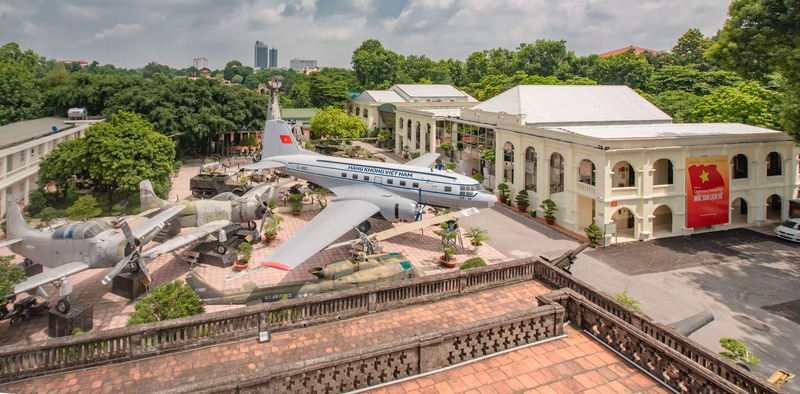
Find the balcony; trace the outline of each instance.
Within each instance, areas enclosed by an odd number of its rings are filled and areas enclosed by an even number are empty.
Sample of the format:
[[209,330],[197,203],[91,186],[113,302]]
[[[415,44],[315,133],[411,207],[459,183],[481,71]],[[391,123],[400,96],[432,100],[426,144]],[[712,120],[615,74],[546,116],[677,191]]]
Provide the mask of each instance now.
[[638,187],[617,187],[611,189],[611,197],[614,199],[621,198],[625,198],[636,197],[638,194]]
[[653,195],[656,196],[663,196],[671,194],[675,192],[675,185],[671,184],[665,184],[661,185],[654,185],[652,191]]
[[587,196],[593,198],[596,196],[596,187],[593,185],[587,183],[579,182],[577,184],[577,190],[579,193]]

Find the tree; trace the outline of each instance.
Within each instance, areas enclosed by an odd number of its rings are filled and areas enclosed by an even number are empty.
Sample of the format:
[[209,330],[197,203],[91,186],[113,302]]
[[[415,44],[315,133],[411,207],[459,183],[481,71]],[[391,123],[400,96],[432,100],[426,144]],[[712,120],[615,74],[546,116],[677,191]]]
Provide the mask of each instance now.
[[16,264],[11,263],[14,257],[13,255],[9,255],[5,256],[0,256],[0,303],[4,304],[7,302],[6,295],[11,294],[13,290],[13,286],[25,280],[27,276],[23,268]]
[[565,40],[548,40],[540,39],[531,44],[522,43],[518,48],[516,55],[516,63],[517,69],[525,72],[529,75],[566,77],[570,72],[570,60],[575,57],[571,51],[567,51]]
[[39,116],[42,105],[42,96],[37,83],[37,75],[41,68],[38,63],[39,56],[29,50],[23,52],[16,43],[11,42],[0,48],[0,125],[26,120],[33,119]]
[[183,280],[177,280],[176,281],[165,283],[157,287],[148,295],[140,301],[136,303],[135,310],[131,315],[126,324],[128,326],[145,323],[149,323],[178,318],[202,314],[205,310],[202,300],[197,295]]
[[354,115],[348,113],[341,109],[330,107],[317,109],[315,116],[310,121],[312,134],[318,138],[328,135],[334,138],[357,138],[363,135],[368,129],[362,120]]
[[357,79],[363,89],[374,89],[383,84],[393,84],[398,78],[399,70],[400,56],[394,52],[384,48],[380,41],[373,39],[368,39],[355,49],[351,59],[351,63]]
[[669,91],[682,91],[702,96],[709,94],[718,87],[723,86],[734,86],[738,85],[743,81],[736,74],[725,71],[720,71],[702,72],[689,66],[665,66],[656,71],[653,75],[650,87],[650,92],[659,93]]
[[697,120],[693,117],[693,112],[697,104],[700,100],[700,97],[694,94],[678,90],[670,90],[655,95],[649,94],[642,94],[645,98],[657,107],[672,117],[674,122],[679,123],[693,123]]
[[678,40],[676,44],[672,49],[672,53],[676,64],[681,65],[689,65],[699,70],[706,71],[711,67],[705,57],[705,53],[711,46],[712,40],[705,37],[699,29],[693,28],[686,31]]
[[721,87],[713,93],[700,99],[692,113],[694,119],[703,122],[730,122],[741,123],[778,130],[781,128],[776,107],[780,104],[780,94],[766,89],[753,80],[737,87]]
[[592,78],[601,84],[608,85],[626,85],[634,89],[640,89],[647,90],[654,70],[653,66],[648,63],[643,56],[636,55],[633,50],[608,57],[604,59],[599,63],[594,76]]
[[65,199],[73,178],[78,179],[89,179],[88,165],[89,161],[89,153],[84,139],[80,138],[76,138],[58,144],[55,149],[46,155],[39,164],[38,178],[37,183],[38,187],[43,190],[47,187],[48,183],[53,182],[56,186],[57,195],[60,191],[61,199]]
[[163,183],[168,180],[175,158],[174,142],[168,137],[156,132],[151,124],[137,114],[125,112],[117,112],[108,122],[96,123],[87,130],[85,140],[89,156],[88,169],[90,177],[99,185],[107,187],[109,191],[109,202],[115,190],[131,191],[138,190],[140,181],[148,179],[155,183]]
[[726,68],[746,77],[765,81],[773,71],[779,73],[786,79],[783,100],[783,110],[781,114],[781,122],[787,131],[796,141],[800,141],[800,26],[797,22],[800,18],[800,7],[796,0],[734,0],[729,7],[729,18],[717,35],[717,39],[708,51],[707,55],[721,64]]
[[312,105],[316,108],[323,108],[327,107],[344,108],[345,104],[349,97],[347,93],[347,85],[342,71],[331,68],[324,68],[322,71],[312,74],[310,79],[309,90],[309,97]]

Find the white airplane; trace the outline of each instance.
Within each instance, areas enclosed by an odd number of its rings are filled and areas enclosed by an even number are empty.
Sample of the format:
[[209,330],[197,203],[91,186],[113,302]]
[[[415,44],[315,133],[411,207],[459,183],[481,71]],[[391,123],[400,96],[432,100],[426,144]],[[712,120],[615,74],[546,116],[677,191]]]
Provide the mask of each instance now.
[[141,270],[149,279],[150,275],[145,261],[154,257],[149,250],[142,252],[141,247],[150,241],[165,225],[171,219],[181,212],[183,206],[171,207],[156,215],[135,228],[131,228],[125,220],[120,221],[121,229],[113,229],[109,224],[99,221],[91,221],[72,223],[55,230],[36,230],[27,225],[21,213],[15,197],[9,194],[6,203],[6,232],[8,240],[0,244],[0,246],[8,246],[11,251],[31,261],[50,268],[44,272],[32,276],[21,283],[14,285],[12,295],[37,289],[40,294],[48,294],[40,287],[50,283],[54,284],[59,290],[61,298],[57,304],[57,310],[63,314],[70,310],[70,304],[67,297],[73,289],[68,277],[88,269],[111,268],[101,282],[106,284],[127,267],[133,271]]
[[488,192],[473,178],[450,171],[429,168],[439,155],[435,153],[427,153],[405,164],[394,164],[354,159],[325,156],[299,148],[288,124],[281,119],[267,119],[262,142],[262,161],[245,167],[249,169],[277,168],[289,175],[304,179],[331,190],[336,196],[328,206],[289,239],[268,256],[262,265],[285,270],[294,268],[373,215],[379,214],[385,219],[391,221],[405,220],[412,221],[419,219],[424,207],[429,205],[455,210],[472,207],[479,208],[490,208],[497,200],[496,196]]

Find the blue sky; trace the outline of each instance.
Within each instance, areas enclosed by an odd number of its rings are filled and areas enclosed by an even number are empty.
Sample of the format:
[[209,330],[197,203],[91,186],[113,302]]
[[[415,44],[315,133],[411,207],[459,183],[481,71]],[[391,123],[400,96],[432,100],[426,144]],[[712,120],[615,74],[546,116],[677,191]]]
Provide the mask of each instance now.
[[566,40],[568,48],[580,56],[632,45],[667,51],[686,30],[698,27],[707,37],[716,34],[727,17],[728,2],[719,0],[332,0],[234,0],[226,1],[204,0],[66,0],[60,1],[0,0],[0,45],[13,41],[48,58],[85,60],[129,68],[141,67],[152,61],[178,68],[189,67],[194,57],[207,57],[211,69],[222,68],[232,59],[253,67],[253,47],[256,39],[279,49],[278,67],[288,67],[290,58],[317,59],[320,66],[349,67],[353,50],[368,38],[378,39],[389,49],[404,55],[424,55],[432,59],[453,58],[464,61],[471,52],[500,47],[514,50],[520,43],[531,43],[540,38]]

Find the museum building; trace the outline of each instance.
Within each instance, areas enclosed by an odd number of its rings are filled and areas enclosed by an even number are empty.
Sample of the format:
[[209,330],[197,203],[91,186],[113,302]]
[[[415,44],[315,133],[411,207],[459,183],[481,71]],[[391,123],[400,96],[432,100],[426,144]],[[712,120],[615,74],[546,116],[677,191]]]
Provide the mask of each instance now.
[[75,138],[83,137],[87,128],[92,124],[102,120],[84,120],[68,121],[64,118],[54,117],[47,117],[13,123],[0,127],[0,202],[0,216],[5,214],[5,203],[7,194],[11,193],[27,205],[29,192],[37,186],[39,163],[44,156],[53,150],[60,143]]
[[[519,190],[527,190],[530,196],[530,209],[536,209],[544,199],[552,199],[557,205],[556,221],[560,226],[579,233],[592,222],[623,239],[640,239],[726,229],[746,225],[759,225],[783,219],[789,216],[789,201],[798,197],[800,152],[790,137],[784,132],[735,123],[680,124],[626,86],[578,86],[520,85],[470,108],[446,109],[396,108],[396,152],[406,143],[419,152],[437,151],[457,164],[456,171],[465,174],[483,173],[485,187],[495,190],[498,184],[505,183],[510,187],[512,201]],[[449,142],[452,149],[446,152],[441,149],[442,142]],[[425,137],[432,129],[433,138]]]

